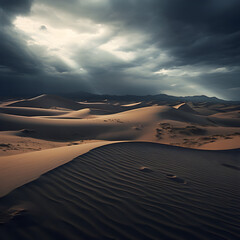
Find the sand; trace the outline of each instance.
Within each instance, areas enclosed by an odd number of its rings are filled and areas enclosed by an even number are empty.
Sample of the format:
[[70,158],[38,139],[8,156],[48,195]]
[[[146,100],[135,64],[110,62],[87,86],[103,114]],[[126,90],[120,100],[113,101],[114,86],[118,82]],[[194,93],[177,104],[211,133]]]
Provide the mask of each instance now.
[[143,102],[135,102],[137,103],[133,103],[121,105],[121,106],[125,107],[129,107],[136,106],[142,103]]
[[20,154],[16,155],[0,157],[0,167],[1,165],[0,174],[0,197],[5,195],[14,189],[27,183],[37,178],[41,175],[71,160],[76,157],[85,153],[94,148],[105,145],[112,142],[106,142],[102,141],[100,142],[96,142],[84,144],[62,147],[33,152]]
[[72,100],[64,98],[57,96],[44,94],[30,99],[27,99],[12,103],[7,106],[11,106],[22,107],[43,108],[49,109],[51,108],[58,109],[67,109],[78,110],[82,108],[80,104]]
[[[107,101],[101,102],[78,102],[56,96],[44,94],[35,98],[2,102],[0,106],[0,198],[0,234],[5,239],[239,239],[237,216],[239,212],[240,193],[238,188],[240,163],[240,129],[239,106],[226,104],[198,103],[177,103],[126,102]],[[115,144],[120,141],[128,142]]]
[[[150,106],[143,102],[124,104],[113,102],[75,102],[71,100],[49,95],[42,95],[31,99],[7,102],[1,104],[0,112],[0,156],[16,155],[12,158],[17,158],[18,154],[37,151],[34,156],[41,156],[42,150],[67,146],[74,144],[90,143],[94,141],[146,141],[198,149],[218,150],[240,148],[240,143],[239,139],[240,133],[240,119],[236,117],[237,106],[227,106],[223,104],[200,104],[182,103],[172,107],[167,105],[159,106],[155,104]],[[214,114],[210,115],[200,114],[200,109],[214,110]],[[118,110],[120,112],[108,114],[110,109]],[[129,107],[135,107],[135,109],[126,109],[122,111],[122,106]],[[52,109],[49,108],[63,108],[66,110]],[[74,110],[77,105],[80,109]],[[218,108],[221,113],[216,113]]]
[[4,224],[0,225],[0,233],[3,239],[239,239],[240,192],[239,187],[240,175],[237,166],[240,166],[239,157],[239,150],[225,151],[202,151],[158,144],[146,143],[120,143],[97,148],[50,172],[41,176],[38,180],[28,184],[14,191],[0,201],[2,212],[0,219]]
[[65,110],[66,111],[54,109],[43,109],[28,107],[0,107],[0,113],[4,113],[8,114],[24,116],[54,116],[61,115],[69,113],[69,111]]
[[18,136],[19,132],[20,131],[0,131],[0,157],[3,156],[15,155],[17,154],[36,151],[40,151],[46,149],[54,148],[58,147],[65,146],[75,143],[81,143],[84,141],[77,141],[71,142],[73,141],[65,142],[50,141],[29,137],[24,137]]

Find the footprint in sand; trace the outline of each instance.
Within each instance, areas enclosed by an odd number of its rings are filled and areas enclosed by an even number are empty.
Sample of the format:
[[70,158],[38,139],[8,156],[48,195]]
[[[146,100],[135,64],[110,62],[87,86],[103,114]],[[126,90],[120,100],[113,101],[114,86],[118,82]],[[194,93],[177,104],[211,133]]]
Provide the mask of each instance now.
[[187,184],[187,181],[181,178],[180,178],[173,174],[166,174],[166,176],[167,178],[172,180],[173,181],[184,184]]
[[139,171],[140,169],[140,171],[148,173],[153,172],[153,170],[147,167],[141,166],[143,167],[140,167]]
[[21,215],[25,213],[26,213],[26,209],[22,207],[18,206],[14,206],[10,208],[5,211],[1,212],[0,213],[0,224],[5,224],[7,223],[16,217]]

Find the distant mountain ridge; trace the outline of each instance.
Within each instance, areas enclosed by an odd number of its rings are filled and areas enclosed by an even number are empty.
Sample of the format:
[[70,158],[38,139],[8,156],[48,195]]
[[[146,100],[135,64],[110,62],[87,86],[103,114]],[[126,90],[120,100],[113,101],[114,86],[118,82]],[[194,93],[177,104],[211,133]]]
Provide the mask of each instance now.
[[221,103],[227,103],[229,102],[234,103],[238,103],[240,102],[234,101],[230,101],[224,100],[214,97],[208,97],[204,95],[194,96],[173,96],[165,94],[149,95],[145,95],[141,96],[137,95],[113,95],[105,94],[99,95],[101,94],[95,94],[84,92],[78,92],[74,93],[70,93],[56,94],[58,95],[69,98],[79,101],[91,100],[94,101],[112,100],[119,101],[165,101],[172,102],[181,101],[196,102],[200,102]]
[[[79,91],[78,92],[68,93],[56,93],[46,94],[49,95],[53,95],[62,97],[77,101],[103,101],[107,99],[107,100],[118,101],[147,101],[160,102],[164,102],[173,103],[178,101],[187,102],[191,102],[195,103],[200,102],[219,103],[223,103],[240,104],[240,101],[229,101],[221,99],[214,97],[209,97],[204,95],[188,96],[173,96],[165,94],[149,95],[121,95],[99,94],[95,94],[87,92]],[[16,96],[0,96],[0,100],[1,99],[27,98],[36,97],[36,95],[32,96],[32,95],[20,95]]]

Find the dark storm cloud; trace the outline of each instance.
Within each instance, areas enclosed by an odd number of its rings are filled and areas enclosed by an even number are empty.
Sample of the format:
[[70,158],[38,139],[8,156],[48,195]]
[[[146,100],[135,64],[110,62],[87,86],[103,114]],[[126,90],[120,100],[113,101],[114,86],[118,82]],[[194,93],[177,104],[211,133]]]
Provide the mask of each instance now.
[[26,43],[22,36],[15,31],[14,30],[12,25],[11,20],[15,15],[20,14],[24,14],[28,13],[31,5],[32,1],[27,0],[19,1],[14,1],[0,0],[0,14],[1,18],[0,33],[0,66],[7,68],[11,71],[16,72],[20,74],[27,73],[34,73],[40,70],[37,66],[41,65],[34,54],[30,52],[26,45]]
[[21,86],[26,82],[25,77],[22,81],[22,76],[26,73],[33,74],[39,72],[37,65],[37,60],[27,48],[25,43],[17,33],[13,30],[12,21],[15,15],[20,14],[25,14],[29,11],[32,1],[14,1],[0,0],[0,18],[1,22],[0,29],[0,82],[1,86],[0,91],[0,95],[11,95],[14,88],[21,91]]
[[[16,31],[11,21],[18,15],[25,15],[29,13],[33,0],[18,0],[12,1],[4,0],[0,0],[0,18],[1,22],[0,29],[0,85],[1,83],[0,92],[0,96],[17,96],[23,94],[37,94],[49,91],[62,91],[62,89],[71,90],[73,91],[76,87],[79,87],[75,80],[80,78],[70,74],[65,77],[70,81],[72,85],[68,87],[68,81],[62,78],[65,75],[56,75],[60,73],[68,72],[69,68],[60,60],[56,58],[49,58],[50,66],[46,66],[39,56],[41,55],[47,58],[43,53],[43,49],[35,49],[35,51],[30,50],[27,44],[27,37]],[[55,75],[47,74],[50,71],[55,73]],[[46,30],[46,26],[42,26],[42,30]],[[86,89],[85,84],[81,85]]]
[[217,64],[239,64],[240,46],[239,47],[240,31],[240,13],[239,15],[240,3],[238,0],[221,1],[217,0],[171,0],[167,1],[145,0],[140,1],[132,0],[133,1],[125,0],[99,1],[92,3],[92,1],[79,1],[73,0],[68,2],[60,0],[61,1],[51,1],[50,4],[58,8],[63,8],[76,16],[80,16],[91,19],[100,23],[107,23],[118,27],[117,32],[140,31],[150,36],[148,44],[158,44],[159,47],[169,50],[179,60],[178,64],[196,64],[200,63]]
[[60,93],[66,93],[80,91],[93,91],[94,89],[89,88],[88,83],[84,82],[84,80],[81,81],[81,85],[79,85],[79,77],[73,74],[59,75],[48,75],[44,74],[34,75],[18,75],[6,73],[7,74],[2,75],[1,80],[0,96],[7,97],[15,97],[30,96],[39,95],[45,93],[51,93],[55,94]]
[[14,32],[10,29],[3,29],[5,30],[0,29],[0,40],[1,38],[0,47],[0,65],[3,66],[7,67],[11,70],[15,72],[17,72],[21,74],[24,73],[36,73],[41,70],[39,68],[41,64],[36,58],[33,53],[31,53],[20,38],[18,38],[17,33]]
[[8,13],[8,17],[9,15],[22,14],[27,14],[29,11],[32,4],[33,0],[10,0],[12,1],[6,0],[0,0],[0,8]]
[[[198,64],[204,64],[221,65],[225,64],[230,65],[239,65],[240,59],[240,13],[239,15],[240,3],[238,0],[223,1],[211,0],[181,0],[159,1],[150,0],[146,1],[120,1],[114,0],[109,2],[111,6],[111,12],[115,13],[110,15],[101,21],[118,21],[125,26],[123,31],[141,31],[150,36],[149,40],[149,44],[157,44],[159,48],[168,50],[173,56],[177,58],[176,65]],[[101,20],[100,15],[96,19]]]
[[198,81],[201,85],[206,86],[211,89],[215,89],[215,92],[220,95],[224,96],[226,99],[239,100],[240,86],[239,80],[240,72],[240,68],[237,68],[229,72],[223,73],[216,73],[204,74],[200,79],[199,77]]
[[[240,1],[236,0],[152,0],[104,0],[100,1],[94,0],[54,0],[50,1],[44,0],[35,0],[34,2],[29,0],[15,1],[0,0],[0,18],[2,25],[0,29],[0,66],[1,79],[13,76],[24,82],[24,75],[28,77],[34,73],[36,81],[41,85],[41,79],[45,78],[55,84],[58,78],[65,79],[66,86],[74,83],[76,87],[79,78],[79,87],[87,88],[87,81],[90,88],[97,92],[114,93],[132,93],[136,94],[153,93],[171,89],[180,95],[179,89],[170,87],[180,84],[183,89],[185,84],[186,88],[192,83],[200,86],[204,95],[204,89],[223,97],[235,99],[239,98],[237,89],[240,87],[239,78],[240,50]],[[95,32],[95,24],[101,24],[111,29],[110,33],[97,40],[88,47],[80,48],[74,46],[72,59],[87,71],[83,74],[72,72],[71,68],[57,57],[48,56],[47,50],[30,50],[26,43],[26,39],[14,30],[11,23],[15,16],[29,14],[32,4],[39,4],[39,17],[47,19],[52,26],[58,29],[72,29],[77,32]],[[125,61],[98,47],[116,37],[126,38],[129,44],[120,45],[117,50],[127,53],[134,52],[134,59]],[[162,74],[153,74],[162,69],[171,71],[188,69],[190,74],[169,77],[167,71]],[[92,24],[79,28],[79,24],[85,20],[89,20]],[[47,32],[49,26],[44,24],[39,29]],[[199,69],[199,74],[192,74],[190,69]],[[53,14],[49,14],[49,10],[40,6],[50,6]],[[226,69],[221,72],[215,69]],[[193,94],[189,89],[189,95]]]
[[[165,49],[171,55],[175,57],[174,62],[171,63],[171,67],[190,65],[204,65],[218,68],[224,66],[230,67],[235,66],[239,66],[240,62],[240,16],[239,12],[240,6],[240,2],[236,0],[224,1],[194,0],[196,1],[178,0],[172,0],[168,1],[142,1],[138,6],[138,11],[132,12],[133,6],[129,5],[125,2],[113,1],[113,6],[120,9],[119,18],[124,14],[123,18],[126,25],[130,26],[129,29],[133,28],[142,31],[151,36],[150,43],[159,45],[159,49]],[[233,90],[240,86],[239,77],[239,72],[234,71],[230,73],[218,74],[207,76],[203,73],[198,82],[207,88],[211,88],[215,92],[221,92],[221,96],[239,98],[239,93]],[[228,89],[233,95],[229,94],[225,95],[224,90]],[[134,4],[137,2],[130,2]]]
[[[77,16],[81,15],[86,18],[89,18],[96,22],[110,24],[116,28],[116,34],[128,34],[128,32],[136,31],[148,36],[148,40],[137,47],[144,49],[145,45],[153,45],[158,46],[158,51],[167,51],[169,55],[173,57],[175,61],[157,65],[154,70],[166,67],[173,68],[179,66],[193,65],[198,66],[210,66],[213,68],[239,66],[240,60],[240,13],[239,15],[240,3],[238,0],[221,1],[215,0],[179,0],[161,1],[151,0],[133,1],[125,0],[99,1],[94,3],[85,1],[73,1],[69,2],[62,1],[51,1],[51,4],[58,8],[64,8]],[[226,77],[225,85],[226,89],[232,85],[231,81],[238,81],[229,77],[227,72],[223,75]],[[209,86],[217,87],[215,83],[217,78],[208,78],[210,82]],[[135,60],[135,64],[142,64],[144,61],[144,57]],[[135,50],[137,46],[132,46],[127,50]],[[203,81],[207,89],[208,82]],[[210,83],[214,80],[214,84]]]

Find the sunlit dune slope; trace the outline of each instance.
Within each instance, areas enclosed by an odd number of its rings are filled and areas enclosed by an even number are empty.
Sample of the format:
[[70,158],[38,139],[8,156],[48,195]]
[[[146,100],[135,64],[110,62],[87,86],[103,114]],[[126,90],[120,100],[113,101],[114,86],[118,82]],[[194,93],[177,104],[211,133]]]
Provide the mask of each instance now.
[[74,111],[65,115],[61,115],[61,118],[57,119],[38,117],[28,117],[5,114],[0,114],[0,131],[30,129],[31,131],[31,137],[61,140],[68,139],[107,139],[111,140],[116,139],[120,140],[131,139],[133,140],[138,138],[143,132],[137,130],[152,126],[158,122],[164,120],[170,120],[202,125],[214,125],[218,124],[226,126],[230,125],[237,126],[239,125],[240,121],[239,119],[233,119],[211,118],[190,113],[167,106],[152,106],[150,107],[140,108],[114,114],[96,116],[92,118],[76,119],[87,116],[90,117],[88,109],[78,111]]
[[[121,136],[124,131],[130,131],[128,136],[125,138],[134,138],[140,133],[133,130],[140,125],[148,126],[162,119],[172,119],[179,121],[195,122],[199,124],[211,124],[211,122],[204,118],[200,117],[174,109],[170,107],[156,106],[151,107],[141,108],[127,111],[115,114],[99,116],[92,119],[52,119],[37,117],[31,117],[17,116],[6,114],[0,114],[0,131],[12,130],[31,129],[33,133],[33,136],[43,138],[67,139],[72,138],[101,138],[101,134],[118,132]],[[88,110],[79,111],[70,113],[66,116],[73,118],[77,116],[80,117],[82,113],[84,115],[88,114]]]

